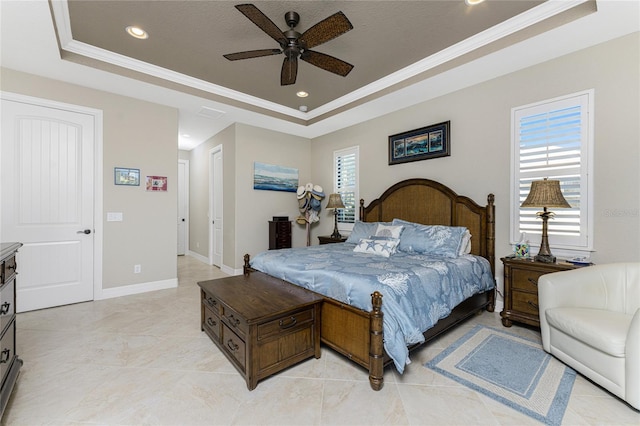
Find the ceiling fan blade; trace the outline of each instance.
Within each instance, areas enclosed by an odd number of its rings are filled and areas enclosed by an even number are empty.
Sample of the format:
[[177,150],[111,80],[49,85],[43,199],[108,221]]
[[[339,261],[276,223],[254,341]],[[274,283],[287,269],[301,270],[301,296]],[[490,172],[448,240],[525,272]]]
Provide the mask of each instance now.
[[337,74],[344,77],[347,76],[354,66],[346,62],[332,56],[315,51],[307,50],[299,57],[303,60],[324,70]]
[[338,12],[333,15],[319,22],[310,28],[301,35],[300,39],[306,44],[306,48],[309,49],[324,43],[345,33],[354,28],[343,12]]
[[282,86],[294,84],[296,82],[298,66],[298,62],[296,57],[291,58],[285,57],[282,67],[281,74],[281,84]]
[[283,33],[276,24],[260,11],[257,7],[252,4],[242,4],[234,6],[257,26],[280,44],[286,43],[286,38]]
[[262,49],[258,50],[246,51],[222,55],[227,59],[231,61],[260,57],[280,54],[283,52],[279,49]]

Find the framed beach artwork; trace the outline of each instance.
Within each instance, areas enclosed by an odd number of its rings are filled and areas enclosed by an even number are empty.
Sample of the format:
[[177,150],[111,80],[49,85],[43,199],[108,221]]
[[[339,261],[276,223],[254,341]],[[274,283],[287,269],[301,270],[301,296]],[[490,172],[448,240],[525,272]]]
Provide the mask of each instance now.
[[450,156],[450,121],[444,122],[398,134],[389,136],[389,165],[397,164],[441,157]]
[[140,170],[138,169],[129,168],[115,167],[114,170],[114,181],[115,185],[121,185],[140,186]]
[[267,164],[258,162],[254,162],[254,184],[253,188],[256,190],[266,190],[292,192],[296,192],[298,185],[298,169],[289,167]]

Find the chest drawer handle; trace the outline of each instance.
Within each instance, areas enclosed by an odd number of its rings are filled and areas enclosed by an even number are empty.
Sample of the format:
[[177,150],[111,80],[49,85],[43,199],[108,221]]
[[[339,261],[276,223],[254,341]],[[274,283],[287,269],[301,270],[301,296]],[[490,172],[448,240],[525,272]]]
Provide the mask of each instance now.
[[207,303],[212,307],[215,307],[217,305],[217,301],[209,297],[209,298],[206,299]]
[[531,306],[536,309],[540,309],[539,308],[538,304],[535,303],[531,301],[527,301],[527,303]]
[[227,318],[232,326],[237,328],[240,323],[240,320],[236,318],[235,318],[233,314],[227,316]]
[[537,286],[537,279],[535,279],[530,277],[529,276],[528,281],[535,286]]
[[1,305],[0,310],[0,315],[6,315],[9,311],[9,309],[11,305],[9,302],[5,302]]
[[296,325],[297,321],[296,317],[295,316],[291,316],[288,323],[285,323],[286,320],[283,319],[279,321],[279,325],[281,329],[287,329],[292,327]]
[[208,317],[207,320],[207,324],[210,326],[217,326],[217,322],[210,317]]
[[0,354],[0,363],[6,363],[9,361],[10,357],[10,353],[11,353],[10,349],[4,349]]
[[227,347],[228,347],[230,351],[234,352],[238,350],[239,348],[239,346],[238,345],[234,343],[232,339],[229,339],[227,342]]

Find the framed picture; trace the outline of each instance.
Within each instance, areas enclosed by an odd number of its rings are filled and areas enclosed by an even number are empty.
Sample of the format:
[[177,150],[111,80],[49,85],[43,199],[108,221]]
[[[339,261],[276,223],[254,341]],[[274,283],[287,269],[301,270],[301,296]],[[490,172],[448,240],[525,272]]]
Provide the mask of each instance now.
[[159,176],[146,176],[146,191],[158,191],[167,192],[167,177]]
[[298,169],[289,167],[267,164],[258,162],[254,162],[254,184],[253,188],[256,190],[266,190],[292,192],[296,192],[298,185]]
[[140,170],[138,169],[114,167],[114,181],[115,185],[123,185],[140,186]]
[[450,156],[450,121],[444,122],[390,136],[389,137],[389,165],[409,162],[441,157]]

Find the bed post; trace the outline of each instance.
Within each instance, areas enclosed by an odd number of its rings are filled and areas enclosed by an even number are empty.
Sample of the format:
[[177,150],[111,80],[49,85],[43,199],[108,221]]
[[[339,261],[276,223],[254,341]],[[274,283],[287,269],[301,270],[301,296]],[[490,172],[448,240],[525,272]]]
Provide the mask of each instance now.
[[384,381],[383,375],[384,365],[383,329],[383,314],[381,310],[383,296],[380,292],[376,291],[371,295],[373,309],[370,315],[370,349],[369,378],[371,389],[378,391],[383,387]]
[[[495,198],[494,194],[490,193],[487,198],[488,205],[487,206],[487,256],[490,263],[492,273],[494,278],[494,282],[497,290],[497,282],[495,279],[495,207],[494,202]],[[490,312],[493,312],[495,308],[495,290],[491,295],[489,303],[486,309]]]
[[248,275],[251,270],[250,263],[250,255],[245,253],[244,258],[243,273],[244,275]]

